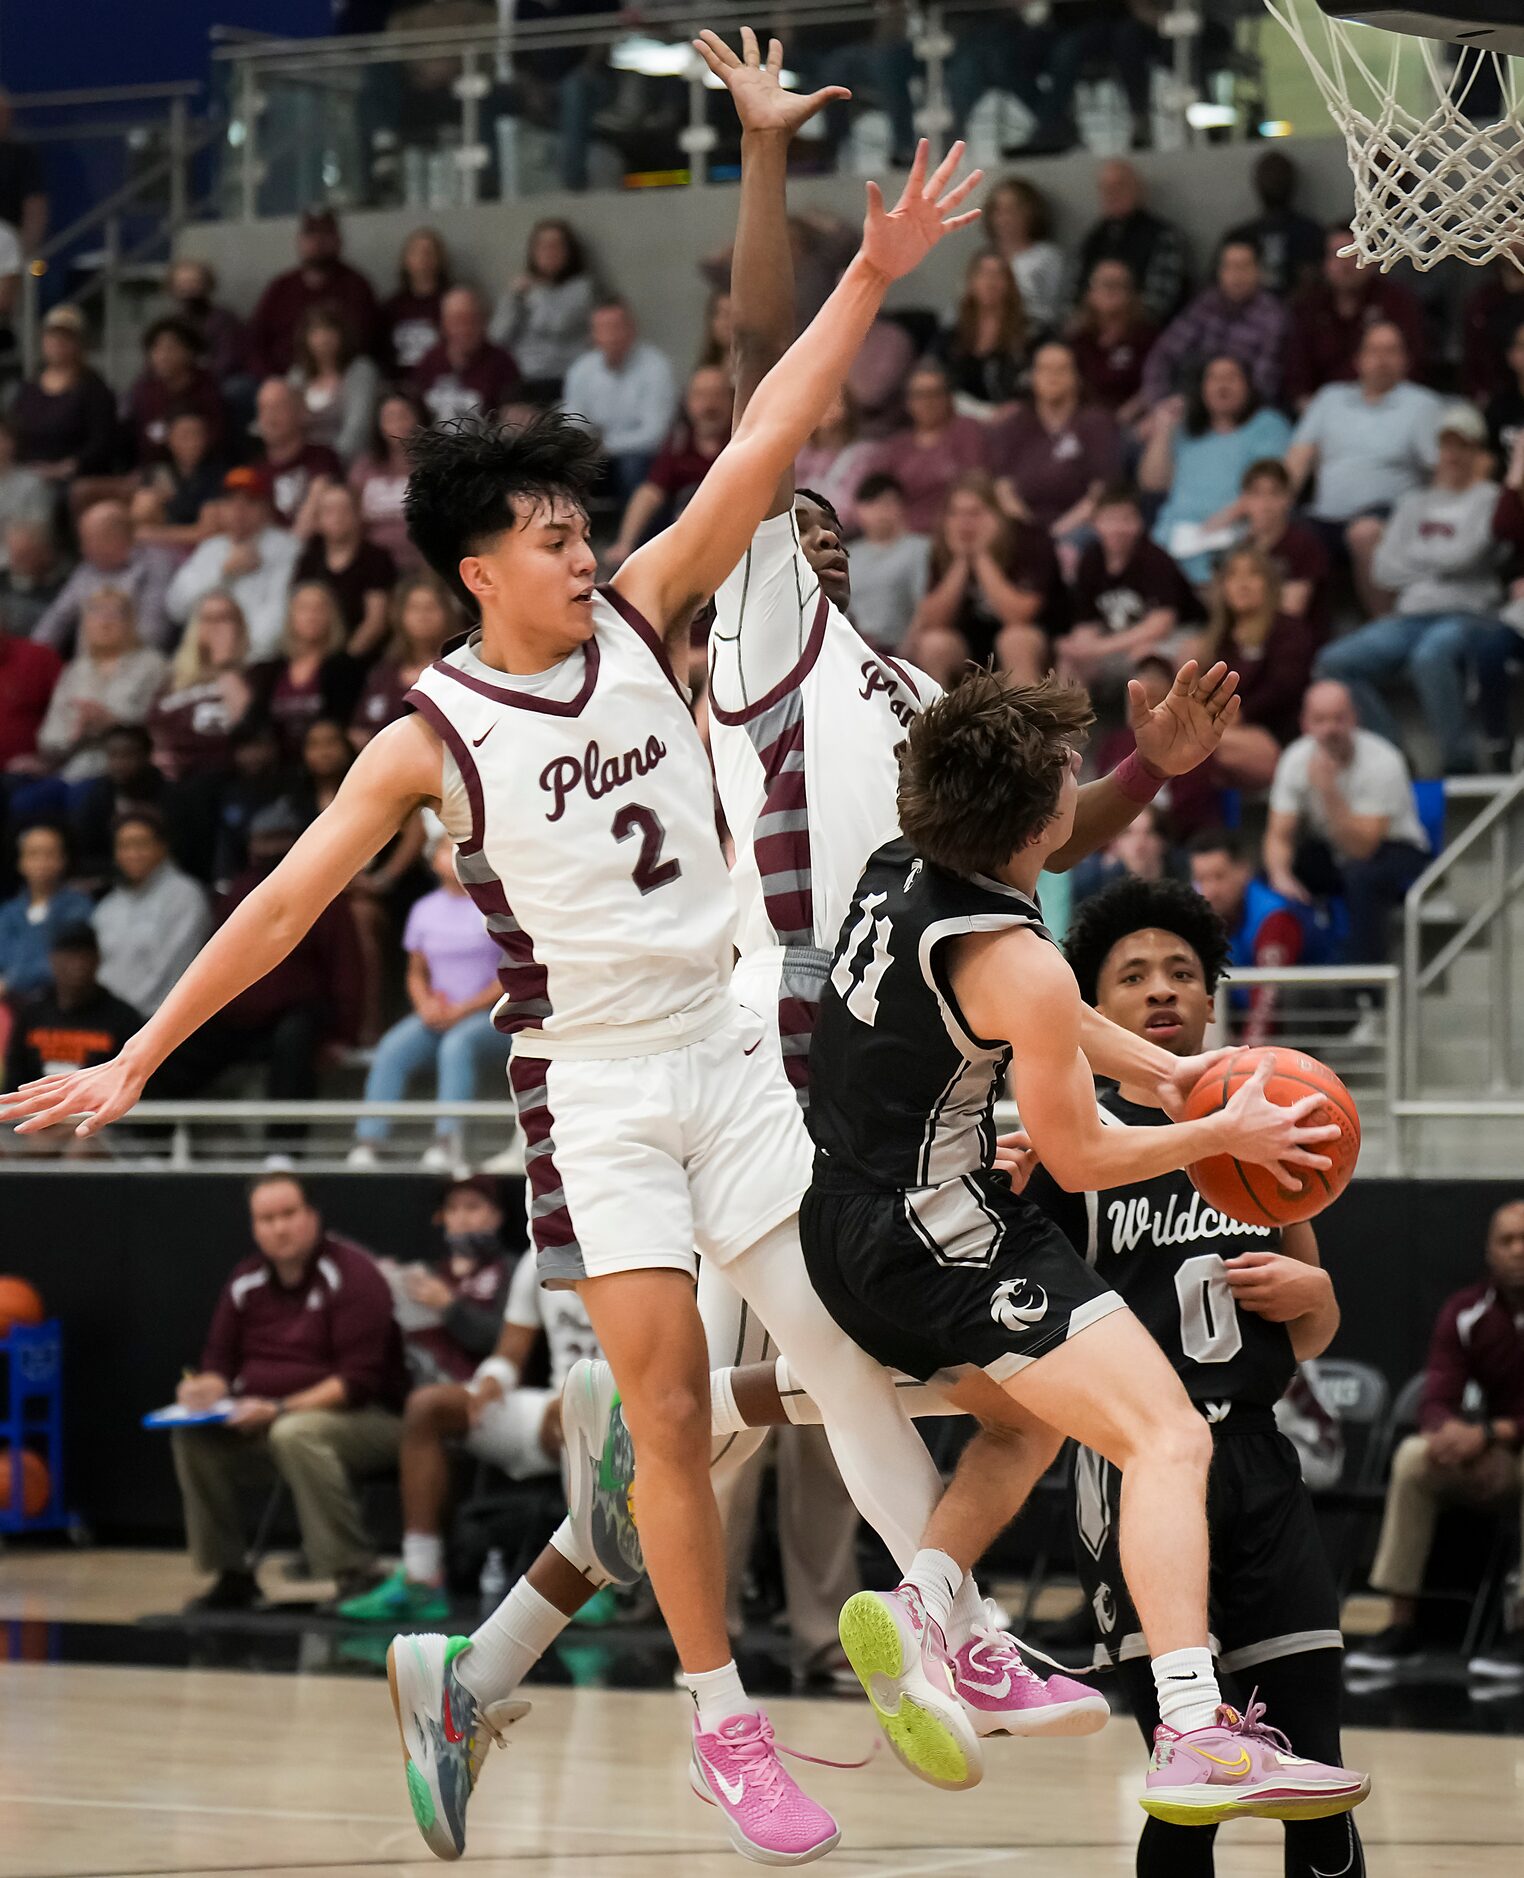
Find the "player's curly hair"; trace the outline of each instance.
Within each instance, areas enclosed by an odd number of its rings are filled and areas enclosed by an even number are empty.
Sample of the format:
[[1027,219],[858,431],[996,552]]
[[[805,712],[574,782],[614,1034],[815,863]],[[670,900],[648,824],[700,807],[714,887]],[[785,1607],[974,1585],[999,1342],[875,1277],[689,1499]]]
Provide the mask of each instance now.
[[476,601],[459,576],[460,560],[485,549],[507,529],[522,524],[539,504],[560,499],[585,510],[602,458],[597,441],[585,427],[560,411],[547,411],[520,425],[474,415],[415,430],[406,445],[411,471],[403,503],[408,535],[427,563],[476,617]]
[[1099,975],[1112,949],[1131,933],[1157,928],[1178,937],[1199,959],[1208,995],[1213,994],[1229,962],[1228,930],[1201,895],[1185,883],[1170,879],[1149,881],[1124,876],[1085,901],[1073,917],[1064,948],[1085,1003],[1096,1004]]
[[1053,819],[1075,744],[1094,719],[1088,696],[1080,687],[1048,678],[1032,686],[1010,685],[991,672],[972,673],[913,721],[901,756],[898,791],[899,820],[903,833],[921,855],[959,875],[994,874]]

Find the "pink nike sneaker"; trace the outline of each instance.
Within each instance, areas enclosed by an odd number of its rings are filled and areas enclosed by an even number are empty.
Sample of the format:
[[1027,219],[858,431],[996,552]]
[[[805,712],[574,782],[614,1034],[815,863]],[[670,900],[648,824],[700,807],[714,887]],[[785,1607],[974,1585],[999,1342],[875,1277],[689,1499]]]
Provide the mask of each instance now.
[[714,1733],[701,1732],[695,1715],[689,1781],[698,1797],[720,1808],[733,1849],[750,1861],[776,1866],[801,1865],[821,1858],[839,1843],[840,1830],[831,1814],[808,1797],[782,1766],[769,1720],[759,1712],[730,1718]]
[[[1015,1639],[990,1622],[976,1629],[953,1658],[955,1688],[980,1737],[1003,1733],[1016,1736],[1072,1737],[1091,1734],[1102,1729],[1110,1718],[1109,1705],[1098,1692],[1061,1673],[1042,1679],[1025,1663]],[[986,1603],[986,1619],[992,1616]]]
[[952,1663],[940,1627],[927,1615],[917,1589],[903,1584],[891,1592],[858,1592],[842,1608],[838,1630],[846,1656],[864,1689],[891,1749],[906,1767],[927,1783],[953,1792],[972,1788],[982,1779],[983,1763],[977,1732],[963,1703],[957,1699]]
[[1156,1729],[1154,1750],[1140,1805],[1151,1815],[1177,1825],[1209,1825],[1241,1816],[1298,1821],[1327,1817],[1351,1810],[1370,1794],[1370,1776],[1297,1757],[1284,1734],[1264,1724],[1265,1706],[1252,1698],[1243,1716],[1225,1704],[1219,1708],[1216,1725],[1182,1734],[1162,1724]]

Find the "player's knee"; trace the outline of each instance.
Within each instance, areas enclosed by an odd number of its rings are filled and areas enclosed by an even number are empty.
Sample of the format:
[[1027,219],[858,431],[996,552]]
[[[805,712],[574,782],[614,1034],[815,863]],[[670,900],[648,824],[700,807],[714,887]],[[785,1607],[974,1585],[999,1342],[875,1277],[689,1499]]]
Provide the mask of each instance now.
[[710,1448],[711,1403],[707,1389],[702,1391],[685,1380],[660,1380],[623,1394],[622,1405],[639,1464],[643,1461],[687,1459],[700,1453],[707,1459]]
[[1212,1457],[1212,1439],[1209,1425],[1183,1398],[1180,1405],[1161,1414],[1156,1424],[1139,1445],[1151,1457],[1165,1464],[1200,1475],[1204,1482],[1210,1466]]

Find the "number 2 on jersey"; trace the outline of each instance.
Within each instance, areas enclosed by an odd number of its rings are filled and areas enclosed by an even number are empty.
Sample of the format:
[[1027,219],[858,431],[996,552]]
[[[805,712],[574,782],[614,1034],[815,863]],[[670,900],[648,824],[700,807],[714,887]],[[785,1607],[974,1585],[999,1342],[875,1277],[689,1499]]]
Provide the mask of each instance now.
[[[889,919],[876,916],[877,910],[887,899],[884,893],[867,895],[861,903],[860,913],[831,975],[832,986],[855,1018],[871,1028],[875,1024],[878,1011],[878,988],[891,962],[889,946],[891,927]],[[853,964],[871,933],[873,949],[859,976]]]
[[1235,1304],[1220,1254],[1197,1255],[1181,1263],[1174,1277],[1180,1308],[1181,1349],[1188,1360],[1204,1364],[1228,1362],[1242,1349],[1242,1333]]
[[663,824],[654,812],[641,804],[626,804],[617,811],[612,823],[612,833],[616,841],[623,842],[634,832],[640,833],[640,850],[632,872],[632,878],[643,896],[676,880],[681,874],[681,864],[675,859],[660,859],[665,837]]

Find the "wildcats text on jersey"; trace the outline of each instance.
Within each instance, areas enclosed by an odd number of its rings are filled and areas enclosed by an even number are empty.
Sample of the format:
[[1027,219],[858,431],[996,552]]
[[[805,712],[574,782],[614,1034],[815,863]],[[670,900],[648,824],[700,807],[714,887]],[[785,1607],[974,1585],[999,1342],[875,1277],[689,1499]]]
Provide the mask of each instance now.
[[1121,1253],[1135,1250],[1147,1238],[1157,1248],[1188,1244],[1215,1238],[1240,1238],[1245,1234],[1270,1239],[1272,1228],[1245,1224],[1205,1204],[1193,1186],[1185,1203],[1177,1208],[1182,1196],[1178,1191],[1170,1191],[1162,1211],[1146,1192],[1107,1201],[1106,1212],[1112,1250]]

